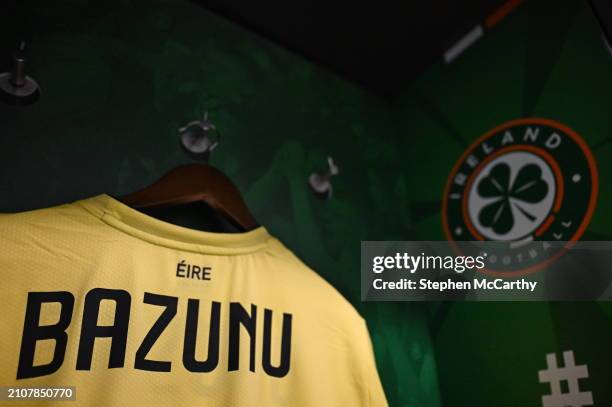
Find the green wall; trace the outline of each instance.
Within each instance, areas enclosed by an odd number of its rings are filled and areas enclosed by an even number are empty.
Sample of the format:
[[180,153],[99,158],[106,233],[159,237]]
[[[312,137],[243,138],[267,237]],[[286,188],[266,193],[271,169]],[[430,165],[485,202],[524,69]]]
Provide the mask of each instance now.
[[[413,222],[409,214],[396,211],[396,206],[406,207],[409,197],[401,170],[405,158],[395,147],[399,135],[389,103],[349,84],[298,57],[221,19],[188,1],[64,1],[31,6],[30,24],[35,28],[29,47],[31,74],[42,84],[43,96],[36,105],[26,108],[0,107],[1,138],[0,161],[0,211],[10,212],[48,206],[105,192],[118,195],[137,189],[179,164],[190,161],[179,148],[177,129],[207,111],[224,136],[211,161],[236,181],[257,219],[347,296],[368,319],[387,394],[392,405],[439,405],[435,364],[422,310],[408,304],[391,306],[359,303],[359,248],[361,239],[403,238]],[[335,181],[335,198],[329,202],[316,199],[305,185],[309,173],[325,169],[327,155],[334,156],[342,171]]]
[[[597,162],[600,184],[596,210],[583,240],[612,240],[612,122],[610,112],[612,97],[612,57],[606,50],[596,21],[584,1],[527,1],[450,65],[436,64],[404,93],[400,103],[398,151],[406,151],[410,158],[405,166],[405,189],[411,192],[410,206],[419,209],[412,236],[425,240],[443,239],[439,202],[446,179],[458,157],[477,138],[500,124],[523,117],[543,117],[561,122],[579,133],[588,144]],[[550,385],[538,383],[538,371],[546,368],[545,354],[554,353],[562,360],[561,352],[573,349],[577,364],[588,364],[590,377],[580,381],[580,390],[592,391],[595,405],[612,405],[612,349],[612,302],[553,303],[453,303],[441,323],[431,330],[444,406],[542,406],[541,395],[550,394]]]
[[[567,1],[557,13],[546,12],[552,2],[528,2],[451,65],[436,64],[395,102],[388,102],[343,81],[304,60],[185,1],[120,1],[90,2],[77,0],[32,6],[31,74],[44,86],[41,102],[29,108],[0,107],[0,211],[16,211],[53,205],[106,192],[119,195],[143,186],[178,164],[190,161],[178,147],[177,128],[207,111],[223,134],[222,144],[213,154],[212,163],[230,175],[244,194],[257,219],[349,298],[367,319],[387,396],[391,406],[538,406],[548,387],[538,383],[537,370],[545,368],[545,353],[575,349],[579,363],[589,363],[595,400],[601,404],[612,399],[606,379],[611,376],[612,309],[604,304],[366,303],[359,302],[359,244],[361,240],[444,239],[440,218],[441,192],[451,167],[468,143],[496,125],[521,116],[545,116],[565,123],[583,135],[592,146],[598,160],[602,185],[610,184],[612,122],[607,105],[612,95],[612,58],[606,54],[591,16],[580,1]],[[305,184],[309,173],[326,168],[326,155],[334,156],[342,172],[334,181],[334,199],[324,202],[313,197]],[[612,198],[611,188],[602,186],[600,204],[589,230],[591,237],[612,235],[612,217],[601,210]]]

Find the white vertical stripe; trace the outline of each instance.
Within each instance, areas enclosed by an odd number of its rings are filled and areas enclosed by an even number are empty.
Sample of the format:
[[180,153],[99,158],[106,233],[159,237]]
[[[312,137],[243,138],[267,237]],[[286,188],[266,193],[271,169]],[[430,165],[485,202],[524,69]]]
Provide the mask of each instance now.
[[605,34],[602,33],[602,38],[605,44],[607,49],[612,56],[612,46],[607,39],[605,35]]
[[484,32],[481,26],[477,26],[470,31],[449,49],[444,53],[444,62],[449,63],[462,53],[475,42],[481,37],[483,36]]

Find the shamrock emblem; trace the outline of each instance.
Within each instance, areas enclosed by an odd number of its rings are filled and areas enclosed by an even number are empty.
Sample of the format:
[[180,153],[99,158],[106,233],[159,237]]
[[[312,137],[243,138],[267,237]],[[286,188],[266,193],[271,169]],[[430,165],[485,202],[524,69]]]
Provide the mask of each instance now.
[[543,200],[548,192],[548,185],[542,178],[542,170],[535,164],[529,164],[522,166],[511,185],[510,174],[510,167],[505,163],[499,163],[494,166],[488,175],[479,182],[477,190],[480,195],[485,198],[495,198],[491,202],[484,206],[479,213],[479,221],[483,226],[492,228],[494,232],[500,235],[506,234],[513,228],[517,211],[521,213],[530,221],[534,221],[536,217],[526,209],[525,204],[534,204]]

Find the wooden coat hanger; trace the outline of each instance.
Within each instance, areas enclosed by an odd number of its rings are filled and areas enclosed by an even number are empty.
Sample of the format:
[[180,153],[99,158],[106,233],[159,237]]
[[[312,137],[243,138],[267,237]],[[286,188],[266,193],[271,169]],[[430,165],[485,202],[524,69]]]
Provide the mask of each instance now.
[[158,209],[200,202],[204,203],[224,216],[231,222],[242,230],[247,231],[253,230],[259,226],[244,201],[238,189],[227,176],[217,169],[207,164],[190,164],[177,167],[166,174],[149,186],[119,198],[121,202],[135,209]]

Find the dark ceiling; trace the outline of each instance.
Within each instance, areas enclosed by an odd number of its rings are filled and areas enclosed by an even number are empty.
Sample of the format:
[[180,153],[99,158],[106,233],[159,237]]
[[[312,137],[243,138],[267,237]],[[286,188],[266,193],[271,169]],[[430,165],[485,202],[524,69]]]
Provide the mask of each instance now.
[[194,0],[199,4],[220,15],[233,21],[286,48],[303,56],[349,80],[385,97],[395,97],[399,90],[442,56],[446,49],[503,4],[507,0],[439,0],[417,1],[379,1],[366,3],[298,0],[261,2],[232,0]]
[[[521,0],[474,0],[380,1],[367,3],[317,0],[270,1],[262,2],[235,0],[191,0],[201,6],[252,31],[377,94],[390,98],[398,95],[402,89],[433,63],[442,59],[443,52],[503,4]],[[27,4],[38,4],[41,0],[26,0],[17,2],[9,2],[3,10],[12,17],[5,26],[5,35],[0,38],[0,50],[13,49],[19,37],[28,39],[32,33],[39,31],[38,22],[27,14]],[[5,69],[5,57],[0,60],[0,68]],[[91,13],[95,13],[95,7],[91,6]]]

